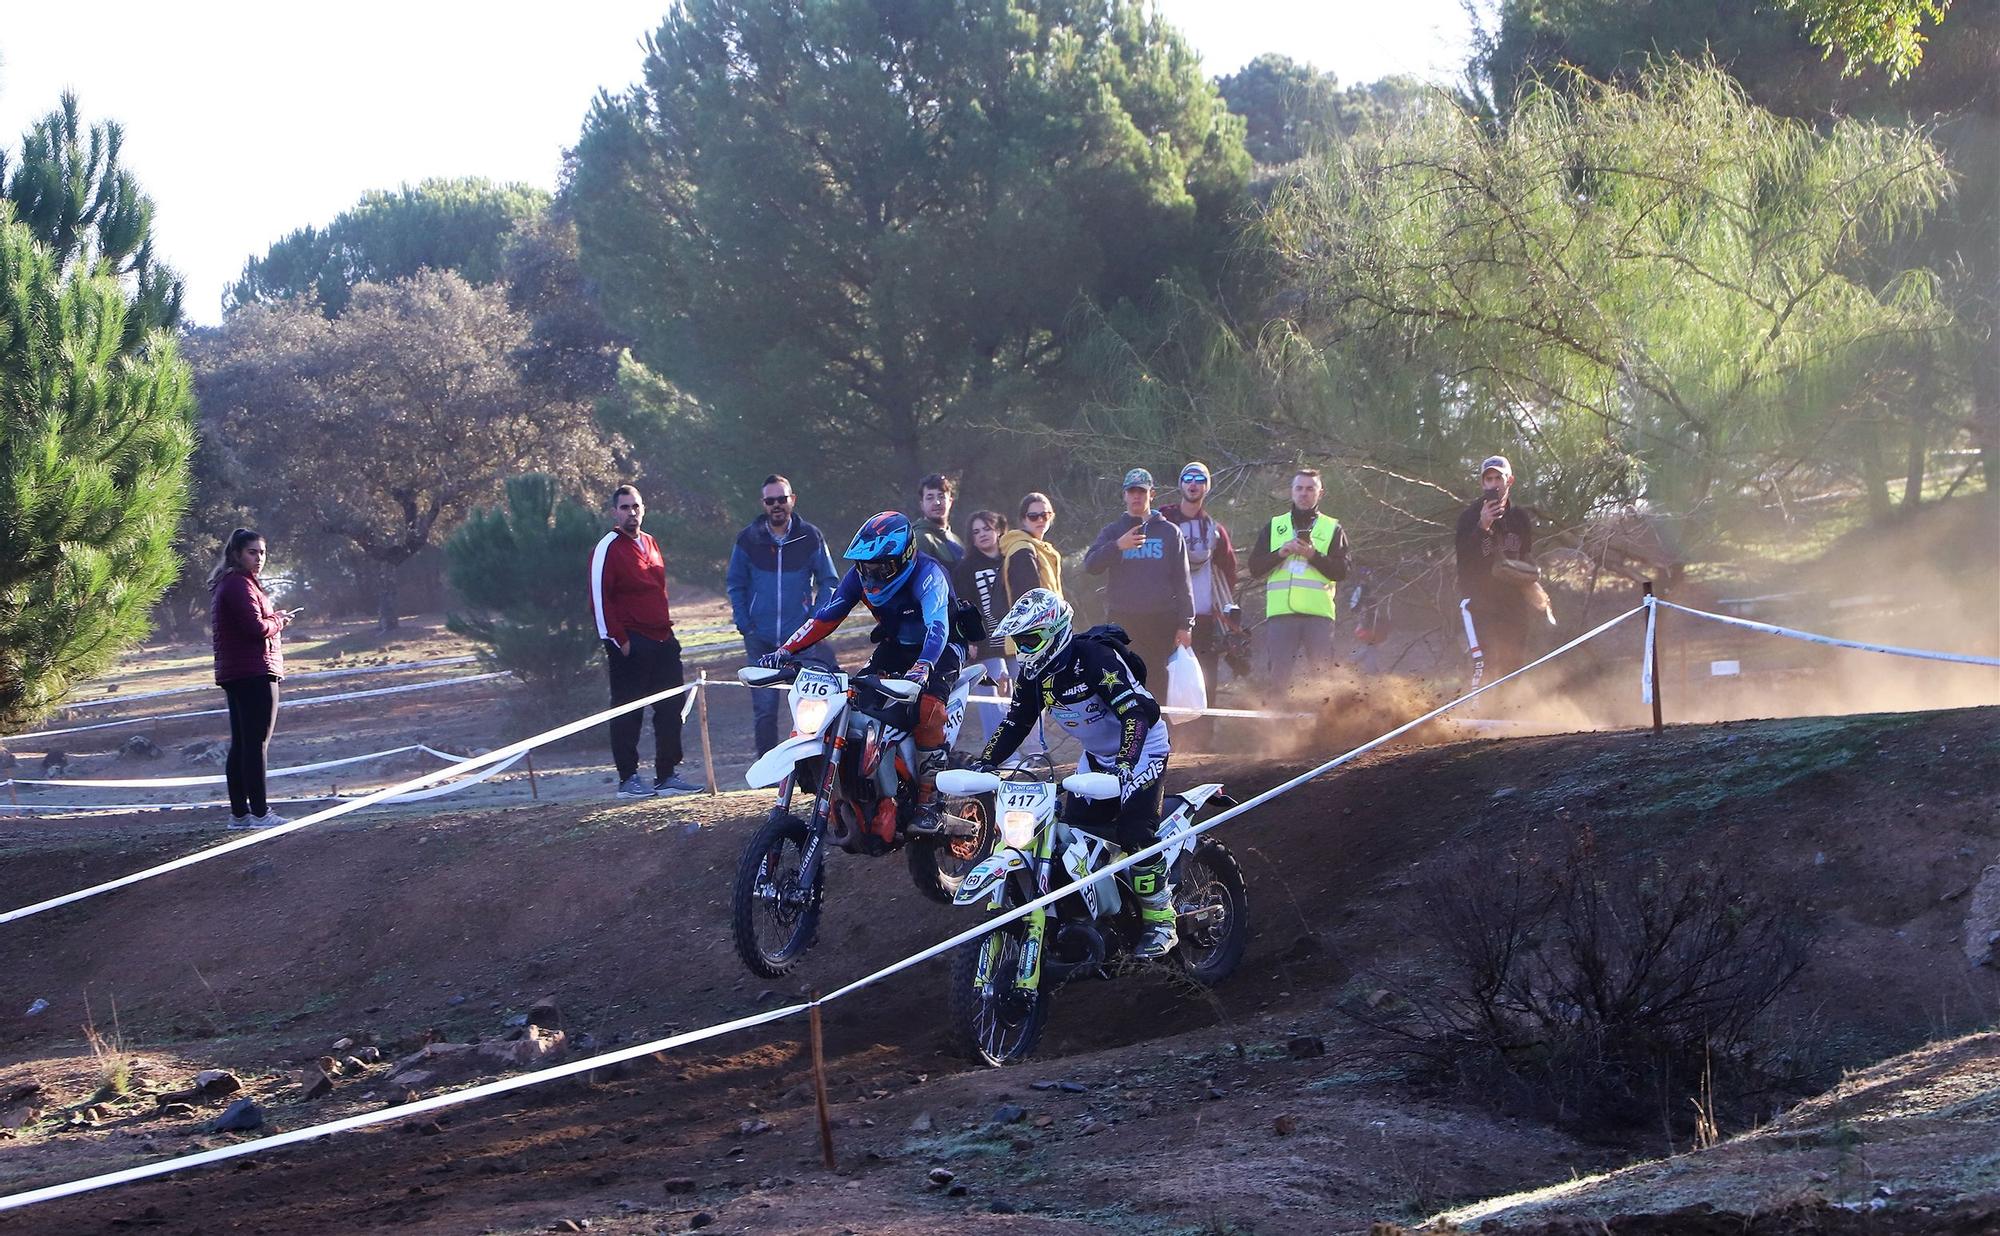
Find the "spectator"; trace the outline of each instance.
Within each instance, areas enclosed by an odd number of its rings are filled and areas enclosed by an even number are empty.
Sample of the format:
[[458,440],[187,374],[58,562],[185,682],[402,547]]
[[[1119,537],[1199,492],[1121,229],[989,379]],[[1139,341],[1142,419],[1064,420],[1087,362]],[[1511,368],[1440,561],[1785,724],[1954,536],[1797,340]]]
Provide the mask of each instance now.
[[[814,608],[829,598],[839,579],[820,529],[795,515],[796,497],[788,478],[772,473],[762,487],[763,512],[738,534],[727,571],[727,588],[734,626],[744,641],[746,658],[752,662],[775,651],[807,618]],[[752,690],[756,752],[760,756],[777,745],[781,692]],[[805,651],[801,659],[834,668],[831,652],[823,643]]]
[[[1306,679],[1332,666],[1336,584],[1348,575],[1348,542],[1337,520],[1317,510],[1323,491],[1319,470],[1302,466],[1291,482],[1291,509],[1271,520],[1268,531],[1252,547],[1250,573],[1266,579],[1266,619],[1263,625],[1264,670],[1272,691],[1286,690],[1302,676]],[[1302,672],[1296,665],[1302,656],[1306,663]]]
[[[989,632],[993,631],[1008,612],[1001,539],[1008,529],[1007,518],[996,511],[976,511],[968,520],[972,546],[953,572],[953,588],[957,596],[977,609]],[[992,636],[969,650],[968,662],[983,665],[992,684],[979,693],[1006,696],[1012,693],[1005,638]],[[978,707],[984,733],[990,737],[1007,712],[1006,705],[982,702]]]
[[[612,703],[619,706],[683,684],[681,648],[673,633],[664,560],[655,538],[641,531],[645,507],[636,487],[623,483],[612,494],[612,529],[597,543],[590,565],[590,592],[598,633],[605,649]],[[630,798],[687,793],[699,788],[676,774],[681,758],[681,697],[672,697],[652,704],[656,778],[649,784],[638,773],[638,741],[646,709],[634,709],[611,719],[609,733],[619,783],[617,795]]]
[[[1237,565],[1234,548],[1226,528],[1207,512],[1205,504],[1211,486],[1211,472],[1203,462],[1189,462],[1180,473],[1180,500],[1161,509],[1161,514],[1180,529],[1187,551],[1190,573],[1190,589],[1195,616],[1192,643],[1211,697],[1217,686],[1224,632],[1239,629],[1236,596]],[[1181,734],[1189,745],[1206,745],[1212,736],[1213,718],[1201,717],[1182,725]]]
[[1052,501],[1042,492],[1030,492],[1021,501],[1018,512],[1020,527],[1001,536],[1001,551],[1006,563],[1005,573],[1006,597],[1008,607],[1027,591],[1038,587],[1047,589],[1059,597],[1063,596],[1060,553],[1046,538],[1056,516]]
[[1148,681],[1163,694],[1167,661],[1176,646],[1190,646],[1194,615],[1186,547],[1178,527],[1152,508],[1153,480],[1147,469],[1133,468],[1124,477],[1125,513],[1102,529],[1083,559],[1088,574],[1109,574],[1108,620],[1125,628],[1132,648],[1147,665]]
[[240,527],[232,532],[218,561],[208,576],[215,680],[225,693],[232,737],[224,768],[232,815],[230,828],[267,828],[288,822],[268,809],[266,782],[269,743],[274,731],[283,670],[282,634],[300,610],[275,610],[261,580],[269,549],[262,534]]
[[955,481],[941,474],[933,474],[923,478],[920,487],[921,517],[912,523],[918,550],[934,558],[949,571],[965,557],[965,546],[948,527],[951,507],[955,498]]
[[[1456,566],[1473,666],[1472,686],[1516,670],[1526,662],[1527,633],[1537,608],[1532,590],[1495,575],[1504,560],[1531,564],[1534,538],[1532,517],[1525,510],[1511,506],[1512,468],[1505,456],[1494,455],[1481,463],[1481,496],[1460,514],[1456,528]],[[1531,583],[1534,577],[1531,567],[1517,577]]]

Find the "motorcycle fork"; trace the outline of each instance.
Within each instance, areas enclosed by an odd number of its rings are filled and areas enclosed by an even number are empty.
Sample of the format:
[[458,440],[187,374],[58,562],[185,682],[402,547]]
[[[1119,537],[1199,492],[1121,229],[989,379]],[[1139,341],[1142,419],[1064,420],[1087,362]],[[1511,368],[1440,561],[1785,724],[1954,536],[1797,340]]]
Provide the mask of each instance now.
[[827,820],[834,780],[837,775],[840,758],[845,746],[845,732],[834,736],[831,749],[823,760],[825,765],[814,803],[813,814],[808,826],[808,841],[801,859],[799,878],[800,888],[813,889],[823,860]]
[[[1017,971],[1016,987],[1024,991],[1038,990],[1048,922],[1047,907],[1036,907],[1026,918],[1027,930]],[[1037,836],[1033,867],[1036,897],[1050,892],[1054,829],[1045,827]]]

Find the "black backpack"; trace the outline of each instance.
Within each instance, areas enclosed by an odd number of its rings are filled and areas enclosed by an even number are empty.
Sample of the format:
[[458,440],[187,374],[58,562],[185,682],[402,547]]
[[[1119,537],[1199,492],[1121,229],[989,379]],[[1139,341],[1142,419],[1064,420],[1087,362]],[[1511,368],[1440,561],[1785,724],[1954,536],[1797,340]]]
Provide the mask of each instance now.
[[1080,633],[1076,638],[1095,641],[1103,644],[1115,651],[1128,666],[1139,685],[1145,686],[1147,682],[1147,667],[1143,659],[1131,648],[1129,636],[1121,625],[1107,623],[1093,626]]

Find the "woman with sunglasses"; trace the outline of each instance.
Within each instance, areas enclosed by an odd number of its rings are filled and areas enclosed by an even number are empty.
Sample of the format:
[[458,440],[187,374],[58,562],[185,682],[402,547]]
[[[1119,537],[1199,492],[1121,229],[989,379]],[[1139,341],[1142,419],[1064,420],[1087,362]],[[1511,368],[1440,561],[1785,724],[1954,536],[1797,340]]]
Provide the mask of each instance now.
[[1003,532],[999,549],[1005,562],[1006,599],[1009,605],[1032,589],[1042,588],[1062,597],[1061,554],[1046,538],[1055,518],[1053,504],[1046,494],[1030,491],[1019,504],[1019,528]]

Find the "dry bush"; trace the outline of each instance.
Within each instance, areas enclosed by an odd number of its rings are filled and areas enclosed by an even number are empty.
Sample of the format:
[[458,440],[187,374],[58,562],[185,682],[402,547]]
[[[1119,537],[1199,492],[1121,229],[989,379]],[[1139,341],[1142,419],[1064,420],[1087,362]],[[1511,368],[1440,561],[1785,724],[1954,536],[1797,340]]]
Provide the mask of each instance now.
[[1802,972],[1811,940],[1789,906],[1758,894],[1725,871],[1699,864],[1618,870],[1600,857],[1587,832],[1553,862],[1521,857],[1497,874],[1490,863],[1462,865],[1435,881],[1430,902],[1449,969],[1414,1014],[1392,1028],[1420,1057],[1504,1107],[1530,1111],[1560,1123],[1628,1126],[1658,1120],[1676,1137],[1713,1135],[1718,1120],[1750,1111],[1749,1104],[1778,1085],[1778,1062],[1761,1049],[1759,1031],[1773,1003]]

